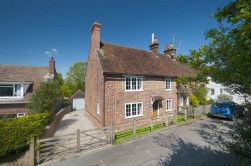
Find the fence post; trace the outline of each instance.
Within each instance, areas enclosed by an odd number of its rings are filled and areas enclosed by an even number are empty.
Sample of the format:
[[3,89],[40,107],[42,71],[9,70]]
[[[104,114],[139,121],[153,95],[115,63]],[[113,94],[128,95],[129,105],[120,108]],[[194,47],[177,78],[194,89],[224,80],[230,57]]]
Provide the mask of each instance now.
[[35,138],[33,138],[35,137],[31,138],[31,142],[29,148],[29,166],[35,166]]
[[187,109],[183,109],[185,110],[184,113],[184,119],[186,122],[187,118]]
[[[36,156],[36,163],[38,163],[39,165],[40,159],[40,154],[39,147],[37,147],[36,154],[37,158]],[[39,139],[39,138],[38,136],[36,139],[36,143]],[[35,147],[36,149],[36,144]]]
[[77,129],[77,153],[79,153],[81,149],[80,144],[80,129]]
[[165,126],[168,127],[169,126],[168,113],[166,113],[165,118]]
[[115,141],[115,123],[113,120],[111,127],[111,143],[112,145]]
[[136,133],[136,129],[135,118],[133,118],[133,134],[135,137]]
[[151,115],[150,119],[150,123],[151,131],[153,131],[153,115]]
[[175,109],[174,112],[174,117],[173,115],[174,120],[174,124],[178,123],[177,122],[177,113]]

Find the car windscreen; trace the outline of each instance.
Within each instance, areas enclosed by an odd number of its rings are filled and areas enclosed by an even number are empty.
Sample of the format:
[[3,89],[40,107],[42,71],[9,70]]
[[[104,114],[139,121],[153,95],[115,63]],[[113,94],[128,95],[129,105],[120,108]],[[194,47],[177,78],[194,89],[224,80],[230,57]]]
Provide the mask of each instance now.
[[221,108],[227,108],[228,106],[228,104],[218,103],[217,102],[214,106],[214,107]]

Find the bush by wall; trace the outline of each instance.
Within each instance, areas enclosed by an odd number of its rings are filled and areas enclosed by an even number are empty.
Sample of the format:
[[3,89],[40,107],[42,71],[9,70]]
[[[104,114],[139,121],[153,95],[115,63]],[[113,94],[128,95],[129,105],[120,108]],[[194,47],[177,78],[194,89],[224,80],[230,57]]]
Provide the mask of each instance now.
[[221,94],[217,96],[218,101],[232,101],[233,99],[233,97],[229,95],[225,94]]
[[189,98],[190,104],[191,105],[194,107],[197,107],[199,103],[199,101],[195,95],[191,95]]
[[48,123],[49,115],[48,113],[45,113],[41,114],[35,114],[27,116],[21,118],[15,117],[17,118],[6,119],[0,120],[0,158],[1,158],[6,155],[12,153],[16,153],[25,148],[28,147],[30,141],[32,137],[36,137],[42,135],[43,132],[47,123]]

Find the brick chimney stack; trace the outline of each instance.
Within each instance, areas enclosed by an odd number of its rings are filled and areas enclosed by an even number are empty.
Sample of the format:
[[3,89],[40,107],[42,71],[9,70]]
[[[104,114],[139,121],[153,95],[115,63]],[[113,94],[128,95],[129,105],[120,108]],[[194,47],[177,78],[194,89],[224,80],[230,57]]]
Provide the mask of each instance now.
[[169,44],[171,45],[166,45],[166,48],[164,50],[164,55],[166,55],[173,59],[176,59],[176,49],[174,45],[174,43]]
[[[91,29],[91,46],[90,51],[91,53],[95,53],[96,48],[97,49],[100,49],[100,33],[101,25],[100,23],[95,21],[93,24],[92,28]],[[92,58],[90,59],[95,60],[95,56],[93,55],[92,55],[88,58]]]
[[157,56],[158,56],[158,52],[159,46],[157,39],[158,38],[154,38],[154,34],[152,34],[152,43],[150,45],[150,50]]
[[49,62],[49,71],[51,75],[53,75],[54,80],[57,79],[56,71],[54,58],[52,56]]

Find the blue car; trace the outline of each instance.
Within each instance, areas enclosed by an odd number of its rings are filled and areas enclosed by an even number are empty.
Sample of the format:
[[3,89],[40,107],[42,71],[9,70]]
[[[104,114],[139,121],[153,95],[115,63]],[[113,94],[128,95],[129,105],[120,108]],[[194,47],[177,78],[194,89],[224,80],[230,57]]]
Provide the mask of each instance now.
[[213,117],[223,117],[233,120],[234,117],[243,116],[245,113],[245,109],[239,105],[233,102],[219,102],[219,101],[217,102],[211,106],[210,112],[210,116]]

